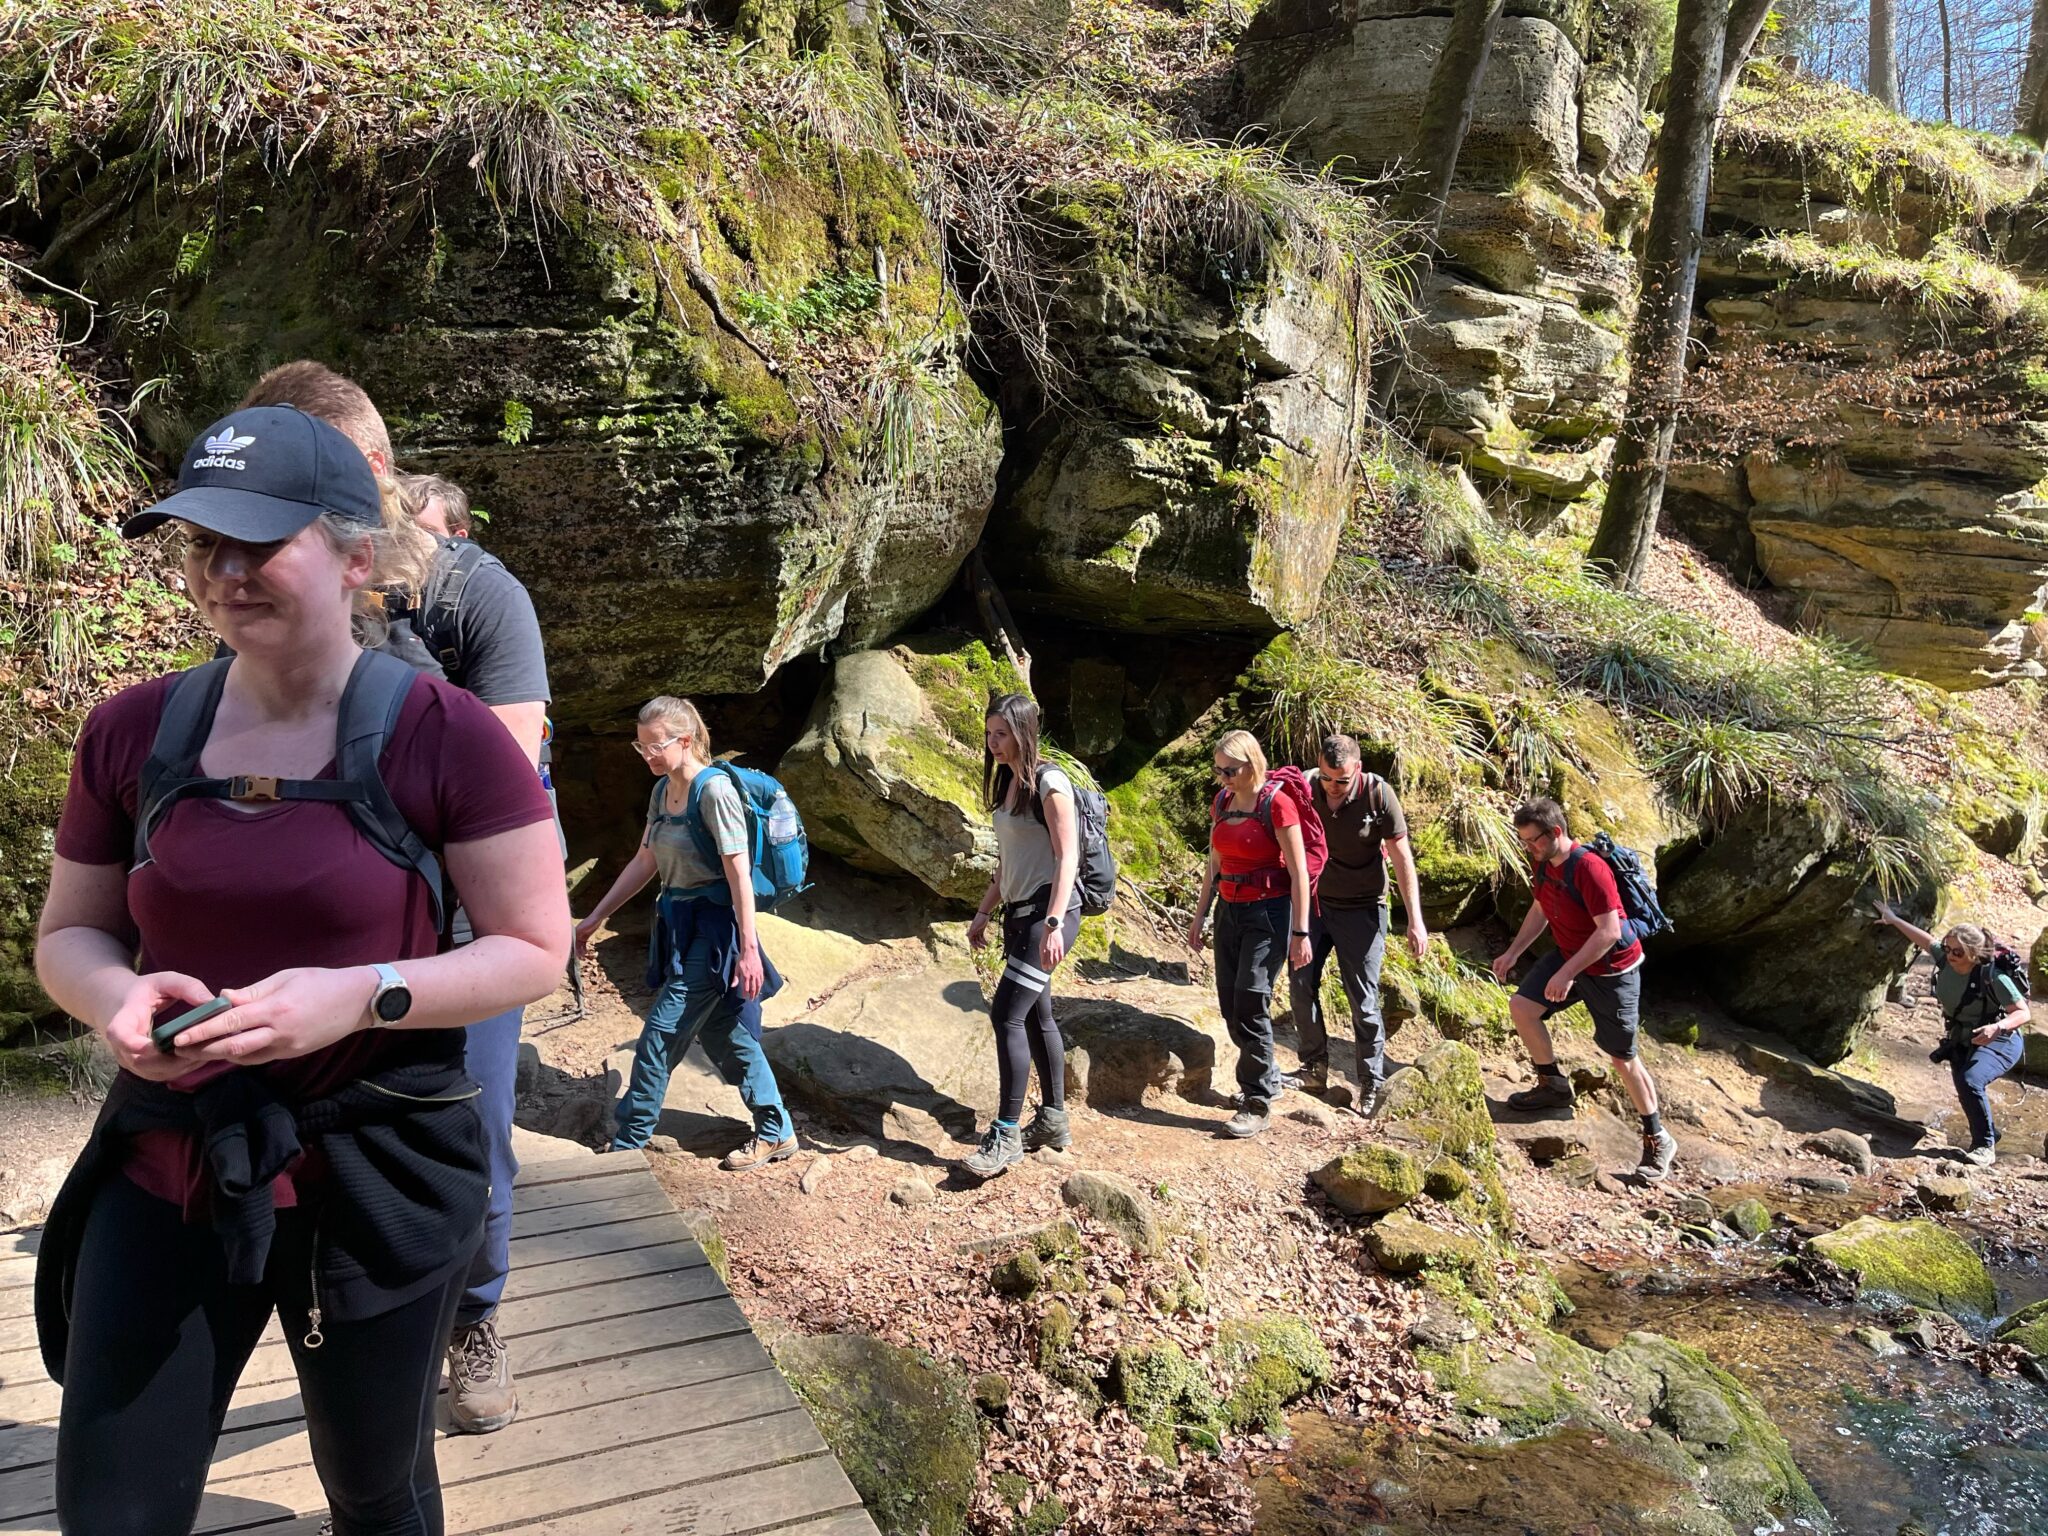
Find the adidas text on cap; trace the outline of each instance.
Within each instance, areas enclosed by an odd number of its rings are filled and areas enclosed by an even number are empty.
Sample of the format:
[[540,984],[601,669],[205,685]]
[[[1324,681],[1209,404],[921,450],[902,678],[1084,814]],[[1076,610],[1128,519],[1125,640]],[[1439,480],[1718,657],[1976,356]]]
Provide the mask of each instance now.
[[348,438],[328,422],[287,405],[241,409],[213,424],[187,447],[174,495],[128,520],[121,529],[125,537],[136,538],[172,520],[183,521],[240,542],[262,544],[289,539],[326,511],[371,528],[381,523],[381,495],[368,461]]

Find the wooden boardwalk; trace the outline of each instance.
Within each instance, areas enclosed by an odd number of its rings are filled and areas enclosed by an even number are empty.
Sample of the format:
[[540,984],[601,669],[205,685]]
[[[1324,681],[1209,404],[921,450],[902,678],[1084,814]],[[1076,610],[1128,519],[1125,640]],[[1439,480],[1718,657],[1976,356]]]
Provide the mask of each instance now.
[[[513,1425],[491,1436],[441,1436],[437,1447],[449,1536],[515,1531],[557,1536],[744,1536],[876,1536],[854,1489],[642,1159],[616,1154],[525,1168],[516,1189],[512,1271],[498,1317],[520,1383],[521,1415]],[[275,1320],[234,1394],[195,1532],[315,1536],[326,1508],[312,1466],[289,1358]],[[60,1390],[43,1374],[29,1314],[35,1233],[0,1236],[0,1533],[56,1533],[52,1467]]]

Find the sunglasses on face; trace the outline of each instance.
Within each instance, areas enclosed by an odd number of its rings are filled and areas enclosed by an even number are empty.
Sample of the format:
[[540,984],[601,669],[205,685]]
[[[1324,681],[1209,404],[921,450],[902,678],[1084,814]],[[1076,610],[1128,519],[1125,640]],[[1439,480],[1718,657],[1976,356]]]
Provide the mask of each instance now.
[[632,743],[632,750],[644,760],[649,759],[675,745],[684,739],[682,733],[651,746],[636,742]]
[[1249,764],[1238,764],[1229,766],[1219,766],[1214,771],[1214,775],[1217,779],[1227,781],[1233,779],[1237,776],[1248,771]]
[[1950,958],[1963,958],[1969,953],[1966,949],[1954,946],[1943,945],[1943,953]]

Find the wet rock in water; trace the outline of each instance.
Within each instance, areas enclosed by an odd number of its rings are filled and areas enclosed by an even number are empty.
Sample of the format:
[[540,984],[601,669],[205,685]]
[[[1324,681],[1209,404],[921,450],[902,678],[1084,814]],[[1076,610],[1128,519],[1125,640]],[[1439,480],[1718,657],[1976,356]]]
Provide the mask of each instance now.
[[1313,1171],[1310,1177],[1338,1209],[1350,1215],[1373,1215],[1395,1210],[1423,1194],[1425,1173],[1418,1160],[1395,1146],[1361,1144]]
[[2016,1345],[2027,1350],[2037,1358],[2048,1359],[2048,1299],[2031,1304],[2020,1310],[2000,1325],[1994,1336],[1998,1341]]
[[1155,1256],[1162,1251],[1162,1238],[1150,1198],[1133,1182],[1116,1174],[1085,1172],[1070,1175],[1061,1188],[1062,1199],[1067,1205],[1085,1211],[1118,1233],[1135,1252],[1145,1256]]
[[1753,1197],[1736,1202],[1724,1212],[1722,1218],[1727,1225],[1746,1239],[1754,1240],[1768,1234],[1773,1224],[1771,1213],[1761,1200]]
[[1867,1215],[1812,1241],[1813,1252],[1855,1275],[1865,1290],[1896,1296],[1910,1303],[1956,1314],[1990,1316],[1996,1308],[1996,1288],[1983,1260],[1968,1244],[1933,1221],[1923,1218],[1895,1222]]
[[1814,1135],[1802,1143],[1804,1149],[1828,1158],[1848,1168],[1860,1176],[1868,1176],[1874,1172],[1876,1160],[1868,1139],[1860,1134],[1842,1128],[1833,1128]]
[[1213,1354],[1224,1380],[1226,1422],[1240,1431],[1261,1430],[1276,1437],[1286,1435],[1284,1407],[1328,1382],[1333,1370],[1329,1356],[1312,1327],[1304,1318],[1286,1313],[1274,1313],[1226,1322],[1219,1329]]
[[895,1204],[908,1208],[918,1208],[932,1203],[938,1196],[933,1186],[921,1177],[912,1176],[901,1180],[890,1189],[889,1198]]
[[964,1375],[920,1352],[857,1333],[790,1337],[777,1346],[776,1362],[803,1402],[884,1536],[957,1536],[965,1529],[981,1453],[981,1430],[976,1416],[974,1392]]
[[1893,1358],[1906,1353],[1905,1346],[1884,1330],[1869,1326],[1862,1326],[1853,1330],[1852,1336],[1873,1355],[1880,1359]]
[[1914,1193],[1923,1206],[1932,1211],[1957,1213],[1966,1212],[1972,1204],[1973,1190],[1967,1179],[1955,1176],[1930,1174],[1922,1177],[1916,1183]]
[[1821,1175],[1794,1175],[1788,1177],[1786,1182],[1796,1187],[1813,1193],[1832,1194],[1848,1194],[1851,1187],[1847,1181],[1833,1176]]
[[1378,1266],[1389,1274],[1408,1275],[1428,1270],[1443,1270],[1469,1275],[1476,1272],[1488,1257],[1488,1245],[1480,1239],[1463,1233],[1443,1231],[1430,1226],[1403,1209],[1382,1217],[1365,1234],[1365,1248]]

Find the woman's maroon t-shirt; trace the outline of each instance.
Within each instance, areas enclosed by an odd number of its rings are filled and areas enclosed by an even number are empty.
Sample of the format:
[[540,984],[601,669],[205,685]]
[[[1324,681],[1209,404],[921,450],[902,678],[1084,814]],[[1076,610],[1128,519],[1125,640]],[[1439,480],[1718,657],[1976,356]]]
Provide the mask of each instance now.
[[[213,991],[250,985],[286,968],[352,966],[430,956],[439,948],[428,893],[416,872],[393,865],[369,843],[343,806],[295,801],[247,813],[208,799],[175,802],[151,836],[151,864],[129,875],[126,899],[140,939],[140,970],[189,973]],[[470,694],[424,675],[414,683],[379,764],[387,786],[411,827],[435,850],[544,821],[553,813],[534,770],[502,723]],[[79,739],[55,845],[59,856],[84,865],[130,864],[139,778],[173,680],[166,677],[128,688],[91,711]],[[382,1066],[458,1050],[457,1032],[364,1030],[302,1057],[255,1067],[287,1103],[317,1098]],[[191,1220],[203,1212],[205,1181],[195,1136],[152,1131],[138,1138],[126,1171],[146,1191],[182,1205]],[[210,1063],[172,1082],[188,1092],[229,1066]],[[289,1175],[278,1180],[278,1204],[296,1203]]]

